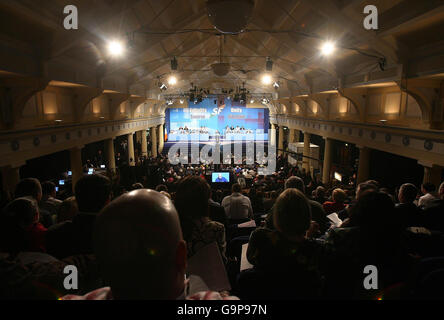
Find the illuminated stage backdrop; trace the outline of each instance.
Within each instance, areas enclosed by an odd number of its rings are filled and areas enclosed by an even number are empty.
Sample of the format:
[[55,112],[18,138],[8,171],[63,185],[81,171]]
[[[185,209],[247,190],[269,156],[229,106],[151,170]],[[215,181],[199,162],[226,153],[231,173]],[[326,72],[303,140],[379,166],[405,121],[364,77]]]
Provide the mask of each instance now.
[[[252,130],[254,135],[257,132],[263,132],[263,138],[267,140],[269,124],[269,110],[266,108],[247,108],[243,105],[232,104],[231,100],[226,99],[224,105],[218,105],[218,101],[214,99],[205,99],[202,103],[193,105],[189,108],[171,108],[166,110],[166,130],[169,137],[168,141],[176,141],[178,132],[180,128],[196,129],[207,128],[209,138],[214,139],[217,130],[223,138],[225,134],[227,126],[230,128],[242,128],[246,130]],[[208,140],[204,138],[200,140]]]

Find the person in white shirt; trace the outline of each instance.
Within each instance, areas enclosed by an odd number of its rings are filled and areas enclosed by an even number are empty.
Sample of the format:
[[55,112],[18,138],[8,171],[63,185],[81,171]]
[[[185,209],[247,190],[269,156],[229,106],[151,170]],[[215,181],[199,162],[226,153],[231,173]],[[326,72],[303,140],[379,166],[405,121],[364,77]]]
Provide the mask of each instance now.
[[432,201],[438,198],[432,193],[434,193],[436,188],[434,187],[436,186],[431,183],[425,183],[421,185],[421,190],[424,195],[420,197],[418,203],[418,207],[425,208],[431,203]]
[[225,210],[226,215],[228,219],[234,220],[247,219],[253,219],[253,211],[250,200],[249,198],[241,194],[241,188],[240,184],[235,183],[232,187],[232,194],[224,198],[221,203]]

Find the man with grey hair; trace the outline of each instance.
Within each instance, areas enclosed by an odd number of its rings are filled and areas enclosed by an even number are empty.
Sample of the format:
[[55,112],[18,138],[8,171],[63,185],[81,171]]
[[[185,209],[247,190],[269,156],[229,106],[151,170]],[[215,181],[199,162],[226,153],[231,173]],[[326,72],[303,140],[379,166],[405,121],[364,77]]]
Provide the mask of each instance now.
[[425,209],[424,220],[424,225],[429,229],[444,232],[444,182],[442,182],[438,190],[439,199],[433,200],[429,204]]

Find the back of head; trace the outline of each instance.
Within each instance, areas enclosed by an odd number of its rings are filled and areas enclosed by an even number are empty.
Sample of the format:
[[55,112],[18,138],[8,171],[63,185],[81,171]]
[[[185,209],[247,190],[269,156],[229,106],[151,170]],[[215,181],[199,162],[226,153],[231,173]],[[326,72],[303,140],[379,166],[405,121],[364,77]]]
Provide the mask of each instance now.
[[338,188],[334,190],[333,189],[332,197],[335,202],[342,203],[347,199],[347,196],[343,189]]
[[306,197],[302,192],[295,188],[289,188],[282,193],[276,200],[273,211],[273,218],[276,229],[289,238],[297,236],[304,236],[307,230],[309,229],[311,221],[311,207]]
[[242,190],[241,185],[237,183],[236,183],[232,185],[232,193],[240,193]]
[[178,182],[175,199],[175,204],[178,212],[181,218],[189,218],[194,219],[206,216],[208,216],[208,201],[210,197],[210,188],[207,182],[203,179],[197,176],[188,176]]
[[365,182],[364,183],[360,183],[357,187],[356,194],[356,199],[358,199],[362,196],[361,195],[368,191],[377,191],[378,189],[374,184]]
[[304,182],[301,178],[296,176],[291,176],[293,177],[288,178],[286,182],[285,183],[285,189],[293,188],[297,189],[303,193],[305,194],[305,187]]
[[[183,260],[179,263],[177,257],[178,247],[183,244],[182,237],[178,216],[174,205],[168,198],[153,190],[144,189],[130,192],[121,196],[109,204],[98,214],[93,237],[95,253],[103,276],[110,284],[115,299],[175,299],[181,292],[180,284],[183,285],[184,273],[186,262],[186,249],[182,252]],[[179,287],[175,284],[179,283]]]
[[43,196],[47,196],[53,194],[56,190],[56,185],[52,182],[48,181],[41,183],[42,191]]
[[38,179],[32,178],[28,178],[21,180],[17,185],[14,192],[15,198],[28,197],[28,196],[32,197],[38,201],[40,201],[40,200],[42,196],[42,188],[40,183]]
[[66,221],[70,221],[78,212],[78,206],[75,197],[70,197],[66,199],[60,204],[58,211],[57,219],[57,223],[60,223]]
[[397,229],[399,222],[394,209],[394,203],[388,195],[384,193],[372,190],[368,190],[361,195],[354,209],[353,215],[358,225],[364,230],[368,231],[372,234],[377,235],[378,231],[384,232],[385,234],[390,233],[396,234]]
[[39,217],[38,204],[32,197],[24,197],[22,198],[17,198],[5,207],[2,213],[1,220],[2,229],[0,233],[0,251],[3,251],[13,253],[17,253],[21,251],[26,251],[30,244],[26,234],[26,229],[38,221]]
[[163,191],[168,192],[168,187],[165,185],[161,184],[159,185],[154,189],[159,192]]
[[325,192],[326,192],[325,188],[321,186],[318,186],[315,191],[315,196],[319,198],[323,197],[325,196]]
[[435,185],[433,183],[427,182],[423,184],[422,183],[422,188],[425,192],[430,193],[435,191],[436,189]]
[[102,175],[97,174],[95,175],[90,175],[84,176],[76,183],[75,188],[75,195],[78,206],[79,211],[84,212],[97,213],[109,202],[111,194],[111,183],[110,179]]
[[416,199],[418,192],[418,190],[415,185],[414,185],[410,183],[406,183],[402,185],[401,186],[399,192],[399,199],[401,203],[413,203]]

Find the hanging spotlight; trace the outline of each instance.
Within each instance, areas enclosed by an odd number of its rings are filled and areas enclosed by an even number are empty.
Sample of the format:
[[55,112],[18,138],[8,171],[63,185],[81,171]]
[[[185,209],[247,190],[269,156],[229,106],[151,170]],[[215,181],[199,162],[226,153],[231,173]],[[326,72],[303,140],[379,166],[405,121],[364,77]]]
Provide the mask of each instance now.
[[172,71],[176,71],[178,68],[178,62],[175,56],[171,61],[171,69]]
[[160,81],[158,85],[160,90],[163,91],[167,90],[168,88],[166,84],[161,82]]
[[336,48],[334,43],[330,41],[327,41],[322,45],[321,50],[321,54],[325,56],[329,56],[330,55],[334,52]]
[[279,82],[274,82],[273,86],[275,89],[279,89],[280,85]]
[[179,101],[182,106],[184,104],[184,100],[183,99],[179,99],[181,100]]
[[252,104],[256,101],[253,99],[252,99],[250,100],[250,104]]
[[263,84],[266,85],[270,85],[272,82],[272,78],[269,74],[265,74],[261,77],[263,78],[261,79]]
[[272,71],[273,67],[273,62],[270,57],[267,57],[266,60],[266,70],[270,72]]
[[168,84],[172,86],[177,84],[177,78],[173,75],[169,77],[168,80]]
[[123,54],[124,49],[122,43],[118,41],[113,41],[108,44],[108,51],[110,55],[115,57],[120,56]]

